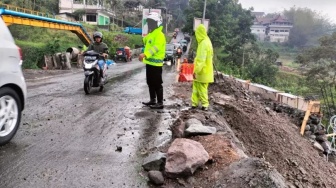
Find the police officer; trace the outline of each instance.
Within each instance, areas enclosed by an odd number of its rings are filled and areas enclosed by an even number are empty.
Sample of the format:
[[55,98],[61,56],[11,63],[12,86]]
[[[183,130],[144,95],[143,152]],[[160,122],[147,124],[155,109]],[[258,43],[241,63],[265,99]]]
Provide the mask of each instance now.
[[145,47],[143,53],[139,55],[139,60],[146,64],[146,74],[147,84],[149,88],[150,100],[147,102],[143,102],[144,105],[149,106],[153,109],[164,109],[163,102],[162,71],[163,61],[165,54],[166,41],[164,33],[162,31],[163,28],[162,23],[162,19],[161,15],[155,12],[150,12],[147,18],[148,30],[148,34],[143,40]]

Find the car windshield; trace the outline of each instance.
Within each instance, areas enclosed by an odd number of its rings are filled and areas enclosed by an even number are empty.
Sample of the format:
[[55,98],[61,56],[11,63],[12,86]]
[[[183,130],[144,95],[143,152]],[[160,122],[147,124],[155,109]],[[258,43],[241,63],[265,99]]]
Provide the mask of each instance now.
[[174,47],[173,45],[166,45],[166,51],[173,51]]

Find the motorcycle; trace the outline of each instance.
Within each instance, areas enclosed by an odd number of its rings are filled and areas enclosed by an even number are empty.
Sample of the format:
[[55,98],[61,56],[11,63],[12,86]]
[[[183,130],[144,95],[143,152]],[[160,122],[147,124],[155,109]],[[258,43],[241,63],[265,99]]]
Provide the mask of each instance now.
[[[104,82],[105,83],[101,83],[102,76],[101,78],[101,69],[98,63],[99,60],[104,60],[105,62],[105,57],[102,53],[98,53],[94,51],[89,51],[85,52],[83,56],[84,56],[83,66],[85,78],[84,81],[84,90],[86,94],[90,94],[91,88],[94,87],[99,87],[99,92],[103,91],[104,87],[104,84],[106,84],[107,79],[107,75],[105,73],[104,78]],[[107,64],[105,63],[104,66],[103,71],[104,73],[107,69]]]

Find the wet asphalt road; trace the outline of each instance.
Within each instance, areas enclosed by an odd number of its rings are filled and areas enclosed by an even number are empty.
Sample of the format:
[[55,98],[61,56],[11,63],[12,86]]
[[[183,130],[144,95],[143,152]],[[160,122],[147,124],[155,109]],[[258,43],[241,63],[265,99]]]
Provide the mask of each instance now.
[[[28,97],[23,116],[21,125],[14,139],[7,145],[0,148],[0,187],[6,188],[57,187],[148,187],[145,177],[141,175],[143,158],[146,152],[169,141],[171,133],[167,129],[178,112],[177,102],[168,99],[172,92],[171,84],[175,82],[176,72],[164,69],[163,74],[166,103],[166,109],[155,111],[143,106],[140,102],[149,100],[148,90],[145,79],[145,69],[143,64],[138,61],[126,64],[120,64],[111,67],[108,71],[110,79],[103,92],[99,92],[95,87],[91,95],[85,95],[83,89],[84,74],[80,73],[72,74],[36,81],[27,81],[28,91]],[[122,151],[116,151],[118,147],[122,147]]]

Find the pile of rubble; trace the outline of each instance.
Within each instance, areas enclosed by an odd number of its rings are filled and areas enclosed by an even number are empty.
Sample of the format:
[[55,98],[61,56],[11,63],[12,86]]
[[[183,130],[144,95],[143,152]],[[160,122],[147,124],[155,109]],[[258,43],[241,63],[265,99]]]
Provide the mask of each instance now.
[[173,140],[169,147],[150,154],[144,161],[143,166],[144,170],[148,172],[148,177],[150,182],[155,185],[165,185],[165,187],[192,187],[196,186],[201,187],[226,187],[235,188],[244,187],[245,185],[265,187],[273,187],[278,188],[287,186],[283,177],[274,167],[262,159],[249,157],[245,154],[243,146],[226,123],[222,117],[209,113],[198,110],[187,110],[180,113],[180,116],[171,127],[173,135]]
[[[259,95],[246,90],[243,84],[235,79],[230,77],[219,76],[217,82],[209,86],[209,96],[211,104],[209,112],[205,113],[205,118],[196,118],[204,124],[217,128],[217,133],[209,136],[197,137],[202,139],[190,138],[194,140],[200,142],[208,153],[210,158],[207,163],[193,174],[194,179],[190,182],[198,182],[191,184],[200,187],[244,187],[257,185],[260,187],[336,187],[334,179],[336,170],[335,164],[329,162],[323,152],[314,148],[319,144],[325,142],[325,138],[318,134],[322,132],[320,127],[319,120],[312,116],[308,122],[307,131],[312,129],[310,137],[316,139],[311,142],[301,136],[300,129],[305,112],[300,112],[294,109],[287,107],[274,106],[273,102],[266,103]],[[182,100],[181,104],[185,105],[190,103],[191,84],[177,84],[173,98]],[[221,143],[217,141],[223,139],[223,136],[229,143],[236,138],[242,143],[243,147],[239,147],[248,157],[240,157],[236,149],[232,149],[231,144],[228,144],[223,147],[216,147]],[[212,151],[226,151],[214,157],[210,150],[213,146],[217,148]],[[191,118],[187,118],[176,122],[177,125],[187,121]],[[226,126],[231,129],[232,134],[228,134]],[[256,171],[251,170],[248,164],[252,165]],[[178,132],[179,129],[175,128],[171,132]],[[245,159],[250,160],[257,159],[253,161],[244,162]],[[211,136],[220,136],[215,139],[211,138]],[[239,168],[233,169],[239,163]],[[212,165],[209,161],[216,161]],[[251,173],[242,173],[246,170]],[[233,141],[234,145],[240,145]],[[330,161],[332,155],[328,155]],[[308,137],[309,132],[305,132]],[[182,133],[174,135],[184,135]],[[261,164],[256,160],[261,160]],[[326,173],[331,174],[326,177]],[[227,122],[225,126],[223,122]]]
[[[164,182],[164,176],[170,178],[174,178],[185,177],[193,175],[196,170],[204,165],[209,159],[209,154],[200,143],[191,139],[183,138],[176,138],[172,143],[169,148],[166,154],[159,152],[153,153],[147,157],[144,161],[143,168],[148,171],[148,176],[151,182],[157,185],[162,185]],[[178,129],[179,133],[178,132],[179,137],[186,136],[207,135],[216,133],[216,127],[204,126],[200,120],[193,118],[184,123],[179,123],[179,127],[175,127]],[[182,120],[177,120],[180,122]]]
[[[321,122],[322,118],[317,114],[311,114],[307,122],[304,132],[304,136],[310,140],[313,144],[316,149],[321,150],[324,154],[328,154],[332,153],[330,148],[331,144],[328,140],[327,136],[326,135],[326,128]],[[288,115],[291,119],[294,124],[301,128],[303,120],[304,120],[305,112],[303,111],[298,110],[292,107],[282,104],[270,101],[264,101],[264,104],[272,108],[275,112],[280,113],[284,113]]]

